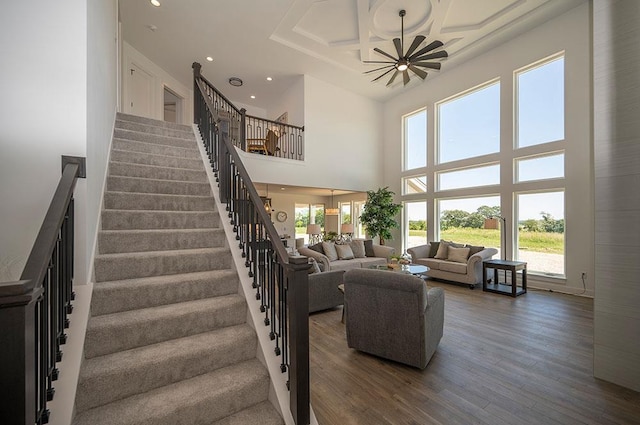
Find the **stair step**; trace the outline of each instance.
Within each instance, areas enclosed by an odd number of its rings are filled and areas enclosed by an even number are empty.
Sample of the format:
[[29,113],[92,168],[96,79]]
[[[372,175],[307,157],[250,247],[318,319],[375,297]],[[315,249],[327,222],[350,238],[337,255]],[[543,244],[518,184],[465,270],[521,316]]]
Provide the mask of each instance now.
[[215,210],[215,205],[214,198],[210,196],[177,195],[157,194],[122,192],[105,192],[104,197],[104,209],[145,210],[184,211],[211,211]]
[[160,145],[179,147],[192,148],[196,147],[195,137],[188,139],[179,138],[163,136],[141,132],[127,130],[115,128],[114,131],[114,139],[121,139],[143,142]]
[[193,139],[193,128],[189,126],[182,126],[178,129],[164,126],[153,125],[137,122],[118,119],[116,121],[115,128],[126,130],[141,132],[163,136],[189,139]]
[[118,150],[143,153],[149,153],[158,155],[171,156],[185,158],[190,158],[192,159],[201,157],[200,153],[195,144],[189,148],[161,145],[150,143],[120,139],[114,139],[113,142],[112,148]]
[[231,257],[227,248],[201,248],[197,249],[188,249],[164,251],[156,251],[129,253],[105,254],[96,255],[94,269],[96,282],[102,282],[165,275],[171,275],[212,270],[226,269],[231,267]]
[[252,406],[237,413],[215,422],[210,425],[250,425],[254,424],[267,425],[284,425],[284,420],[269,401],[265,401],[256,405]]
[[153,229],[149,230],[104,230],[99,233],[99,254],[134,252],[161,251],[168,250],[187,249],[221,247],[225,245],[226,237],[223,229]]
[[220,224],[220,218],[218,212],[214,211],[163,211],[141,210],[125,210],[112,209],[108,210],[103,210],[101,218],[102,226],[103,230],[147,229],[174,229],[178,228],[182,229],[195,228],[217,228]]
[[166,128],[175,129],[183,131],[192,131],[192,125],[178,124],[170,122],[128,114],[118,112],[116,118],[119,121],[123,121],[130,122],[159,127]]
[[246,303],[243,297],[234,294],[218,297],[116,313],[94,317],[91,317],[88,323],[85,342],[85,358],[92,358],[187,336],[202,333],[229,326],[237,325],[246,322]]
[[133,152],[113,149],[111,155],[111,160],[125,163],[151,165],[157,166],[188,169],[204,171],[204,167],[202,159],[181,158],[172,156],[149,154],[147,153]]
[[125,311],[146,308],[226,295],[237,294],[239,282],[237,271],[230,269],[216,270],[181,274],[102,282],[96,283],[93,288],[91,308],[91,313],[93,317]]
[[119,400],[244,361],[255,358],[257,343],[255,332],[246,323],[199,334],[102,356],[86,360],[81,371],[77,391],[76,408],[79,412]]
[[207,182],[207,175],[203,170],[185,169],[150,165],[126,163],[124,162],[111,161],[109,168],[109,176],[135,177],[162,180],[190,181],[195,182]]
[[118,192],[152,193],[157,194],[187,195],[204,196],[211,196],[211,189],[208,182],[197,182],[175,181],[139,178],[137,177],[111,176],[107,178],[107,191]]
[[183,381],[80,413],[74,421],[74,425],[174,425],[178,424],[205,425],[267,400],[269,389],[269,379],[265,368],[256,360],[250,360],[242,363],[224,368]]

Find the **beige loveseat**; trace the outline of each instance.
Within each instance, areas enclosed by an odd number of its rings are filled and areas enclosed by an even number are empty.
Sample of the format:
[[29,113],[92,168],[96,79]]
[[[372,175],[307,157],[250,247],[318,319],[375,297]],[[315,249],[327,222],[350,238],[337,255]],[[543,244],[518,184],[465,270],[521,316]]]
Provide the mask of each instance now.
[[353,254],[353,258],[344,258],[340,256],[336,257],[333,251],[329,252],[325,252],[326,247],[326,242],[309,247],[303,247],[297,249],[301,255],[314,258],[318,263],[322,271],[341,270],[347,270],[357,268],[366,268],[371,265],[386,264],[395,251],[394,247],[385,246],[374,244],[369,240],[355,239],[349,245]]
[[[429,269],[425,274],[432,278],[466,284],[472,289],[478,284],[482,284],[482,262],[491,258],[498,253],[498,249],[466,245],[445,241],[439,242],[432,242],[428,244],[410,248],[406,251],[411,255],[413,263],[427,266]],[[446,248],[440,248],[444,244]]]

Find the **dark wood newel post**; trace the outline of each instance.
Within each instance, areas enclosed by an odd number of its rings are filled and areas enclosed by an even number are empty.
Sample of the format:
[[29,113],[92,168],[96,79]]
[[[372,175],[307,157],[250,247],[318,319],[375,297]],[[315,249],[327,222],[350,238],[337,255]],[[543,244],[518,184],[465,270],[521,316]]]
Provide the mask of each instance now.
[[289,317],[290,347],[290,408],[296,425],[308,425],[310,421],[310,393],[309,370],[309,306],[308,273],[309,266],[307,257],[299,256],[290,256],[287,270]]
[[240,109],[241,118],[240,127],[240,135],[239,133],[240,140],[242,144],[242,150],[246,152],[247,151],[246,132],[246,110],[247,109],[244,108]]
[[194,81],[193,87],[194,99],[194,123],[199,124],[198,120],[200,116],[198,97],[197,95],[198,91],[198,87],[197,82],[198,78],[200,78],[201,74],[201,65],[197,62],[193,62],[192,65]]

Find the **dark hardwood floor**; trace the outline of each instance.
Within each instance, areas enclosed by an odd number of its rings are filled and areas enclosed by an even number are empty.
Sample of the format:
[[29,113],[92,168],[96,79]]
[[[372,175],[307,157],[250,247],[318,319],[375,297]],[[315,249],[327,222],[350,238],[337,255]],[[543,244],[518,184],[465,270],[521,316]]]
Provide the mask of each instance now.
[[313,314],[310,319],[311,400],[320,425],[375,424],[595,424],[640,424],[640,393],[596,379],[592,375],[593,333],[593,301],[587,298],[532,290],[517,299],[428,280],[429,286],[439,286],[445,289],[445,320],[444,335],[434,356],[424,371],[358,352],[347,347],[344,325],[341,321],[341,308]]

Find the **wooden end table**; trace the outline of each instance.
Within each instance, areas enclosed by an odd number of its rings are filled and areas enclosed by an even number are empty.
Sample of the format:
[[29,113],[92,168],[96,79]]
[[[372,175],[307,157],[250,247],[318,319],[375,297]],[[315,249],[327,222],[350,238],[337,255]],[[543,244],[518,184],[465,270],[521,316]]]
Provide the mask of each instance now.
[[[499,260],[485,260],[483,263],[483,291],[492,292],[515,297],[527,293],[527,263],[519,261]],[[511,271],[511,284],[500,283],[498,277],[498,270],[505,270],[505,281],[507,271]],[[487,283],[487,269],[492,269],[494,270],[492,283]],[[522,271],[522,279],[521,286],[518,286],[517,279],[517,271]]]

